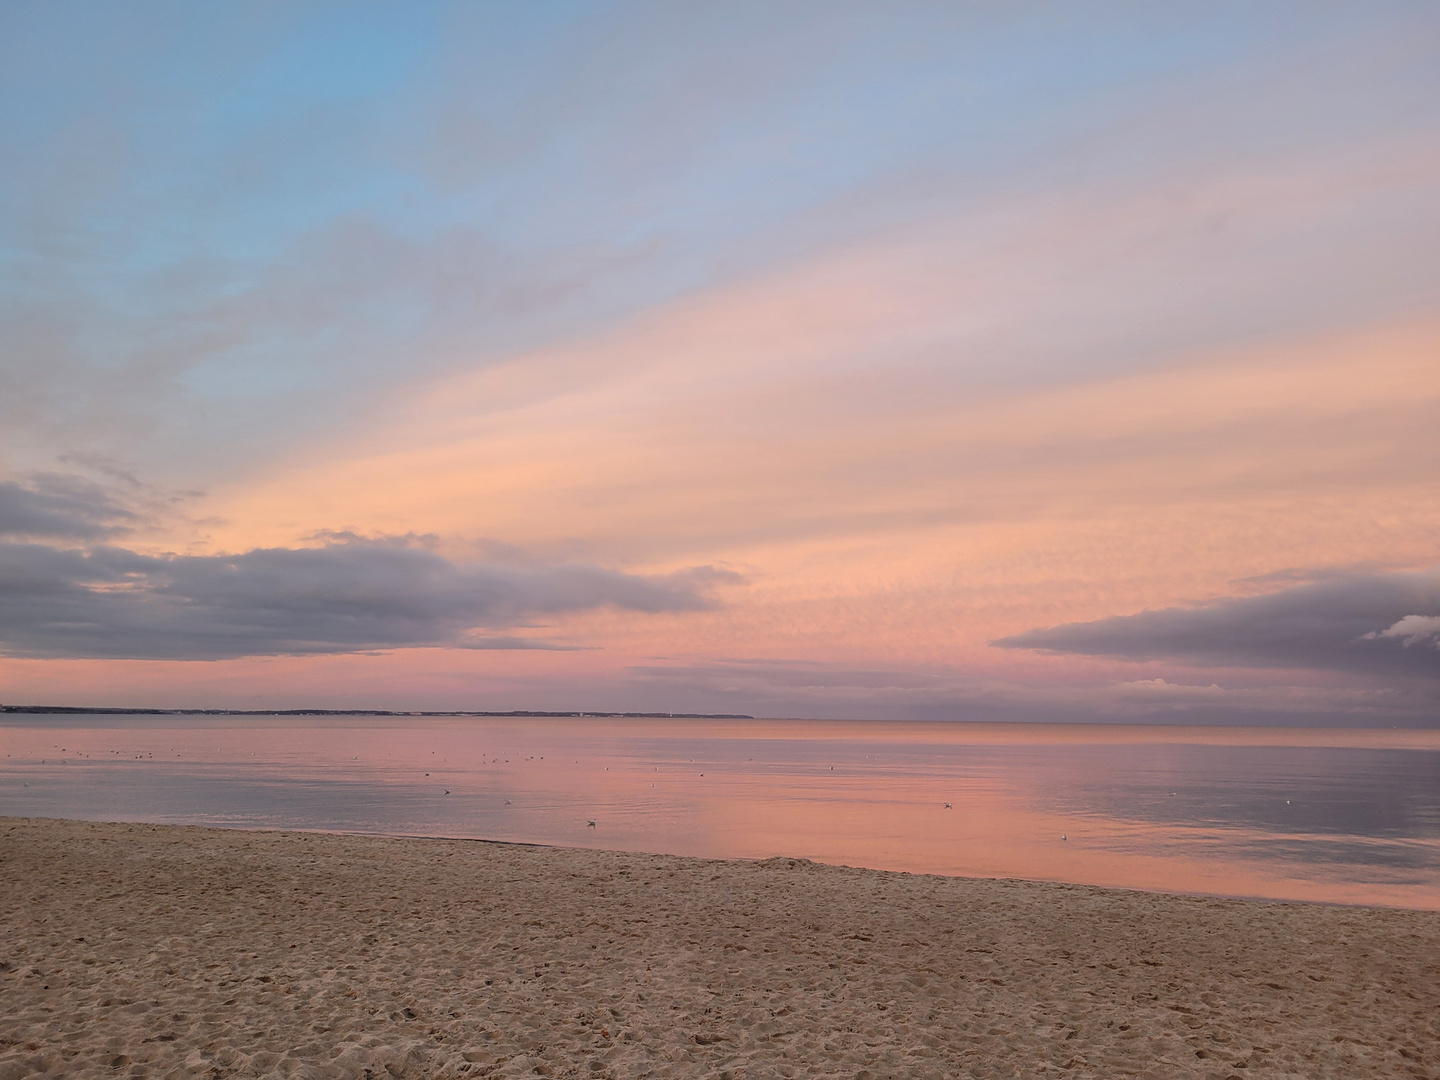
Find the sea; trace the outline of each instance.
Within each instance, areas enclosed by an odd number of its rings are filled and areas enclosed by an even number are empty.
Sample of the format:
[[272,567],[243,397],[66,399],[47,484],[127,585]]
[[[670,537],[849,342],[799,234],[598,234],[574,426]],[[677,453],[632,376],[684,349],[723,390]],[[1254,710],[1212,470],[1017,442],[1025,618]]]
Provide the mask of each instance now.
[[780,856],[914,873],[1026,879],[1278,900],[1440,909],[1440,730],[1396,730],[584,717],[538,718],[347,716],[35,715],[0,715],[0,815],[473,839],[737,859]]

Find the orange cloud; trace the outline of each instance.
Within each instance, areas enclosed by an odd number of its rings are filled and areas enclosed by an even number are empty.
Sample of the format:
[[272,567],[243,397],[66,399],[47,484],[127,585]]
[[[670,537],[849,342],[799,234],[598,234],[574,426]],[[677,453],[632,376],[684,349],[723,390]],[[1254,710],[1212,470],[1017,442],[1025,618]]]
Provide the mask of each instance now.
[[[478,537],[505,542],[536,558],[581,559],[633,573],[661,574],[704,563],[743,571],[748,584],[724,589],[720,610],[639,616],[607,609],[559,615],[538,628],[550,641],[604,653],[569,653],[542,663],[614,677],[647,658],[762,657],[961,668],[1017,684],[1110,671],[1103,663],[1005,653],[987,642],[1037,626],[1079,621],[1233,594],[1239,580],[1294,566],[1423,565],[1433,560],[1440,490],[1430,459],[1440,421],[1439,323],[1405,313],[1340,330],[1312,318],[1298,330],[1263,337],[1209,325],[1171,334],[1166,323],[1192,309],[1229,311],[1267,283],[1266,244],[1354,202],[1423,187],[1435,155],[1402,146],[1376,158],[1217,177],[1207,184],[1081,199],[1013,200],[934,222],[929,234],[892,237],[727,289],[695,295],[593,338],[526,355],[476,360],[476,368],[393,395],[351,431],[327,433],[283,464],[216,487],[207,507],[216,517],[205,551],[291,543],[326,529],[435,534],[445,554],[464,562]],[[522,662],[509,657],[455,660],[463,668]],[[1216,230],[1230,261],[1217,268]]]

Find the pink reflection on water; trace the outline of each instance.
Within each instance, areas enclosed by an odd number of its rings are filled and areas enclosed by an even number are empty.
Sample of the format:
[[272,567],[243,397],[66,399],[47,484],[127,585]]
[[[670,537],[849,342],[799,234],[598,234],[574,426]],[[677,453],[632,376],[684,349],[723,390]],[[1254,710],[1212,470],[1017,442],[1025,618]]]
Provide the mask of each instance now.
[[[657,720],[99,717],[55,727],[11,720],[1,727],[0,811],[4,813],[457,836],[732,858],[784,855],[891,870],[1051,880],[1136,888],[1440,909],[1440,810],[1428,781],[1440,759],[1440,731]],[[1343,827],[1351,803],[1360,813],[1354,828]],[[1376,820],[1371,801],[1390,815]]]

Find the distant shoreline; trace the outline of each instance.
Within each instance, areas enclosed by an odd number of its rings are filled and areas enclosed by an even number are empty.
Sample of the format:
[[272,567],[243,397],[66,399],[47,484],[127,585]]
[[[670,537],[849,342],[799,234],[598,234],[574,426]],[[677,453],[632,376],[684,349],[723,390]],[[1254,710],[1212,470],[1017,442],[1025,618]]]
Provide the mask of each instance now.
[[0,705],[0,713],[12,714],[63,715],[189,715],[212,716],[354,716],[401,717],[558,718],[636,718],[742,720],[755,720],[755,716],[744,714],[713,714],[664,712],[584,711],[546,711],[530,710],[484,711],[445,710],[423,711],[304,708],[300,709],[259,709],[255,710],[186,708],[177,709],[29,705]]

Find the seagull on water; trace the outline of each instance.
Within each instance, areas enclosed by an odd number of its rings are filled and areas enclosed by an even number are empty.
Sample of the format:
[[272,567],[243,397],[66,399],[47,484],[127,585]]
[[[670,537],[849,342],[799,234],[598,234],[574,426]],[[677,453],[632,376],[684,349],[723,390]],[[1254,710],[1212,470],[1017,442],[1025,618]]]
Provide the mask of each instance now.
[[596,819],[587,819],[587,827],[592,828],[596,827]]
[[944,809],[952,809],[952,804],[949,802],[944,802]]

